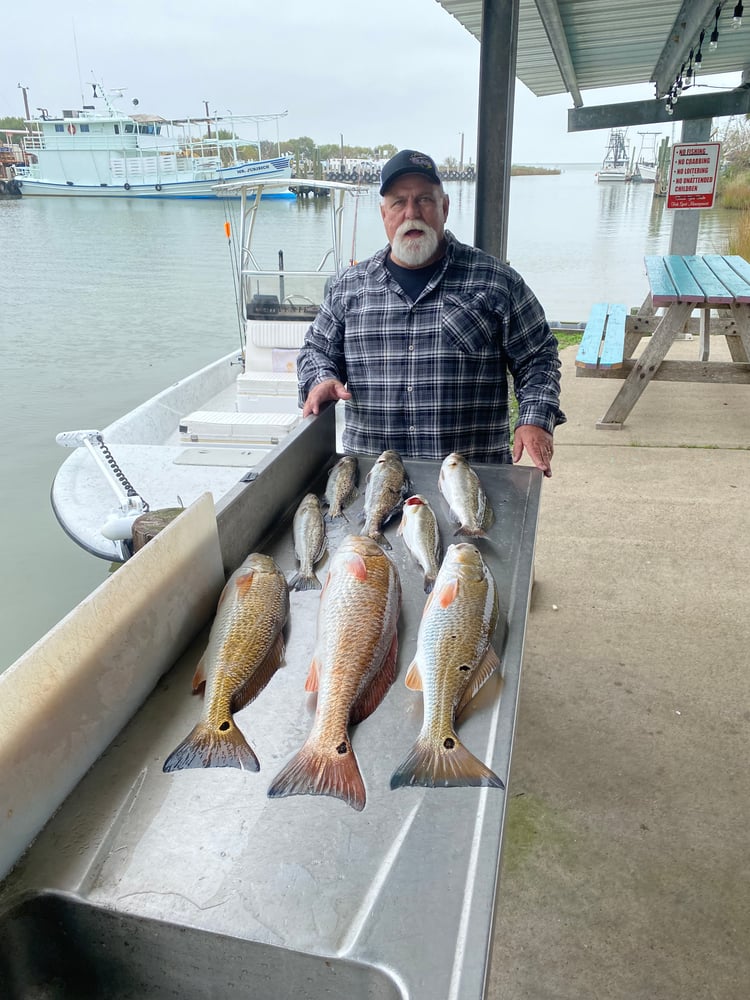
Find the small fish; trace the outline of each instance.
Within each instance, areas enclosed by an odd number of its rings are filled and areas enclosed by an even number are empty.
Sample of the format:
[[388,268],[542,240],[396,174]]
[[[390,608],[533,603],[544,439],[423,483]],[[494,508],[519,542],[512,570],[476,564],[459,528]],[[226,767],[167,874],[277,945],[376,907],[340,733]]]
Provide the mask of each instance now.
[[415,493],[404,502],[401,522],[397,533],[402,536],[409,550],[424,572],[424,591],[429,594],[432,589],[439,569],[441,558],[441,544],[439,530],[434,512],[424,496]]
[[460,525],[453,534],[473,537],[486,537],[486,530],[493,522],[494,516],[479,478],[466,459],[458,453],[454,452],[447,456],[442,463],[439,475],[438,486],[450,509],[452,519]]
[[391,546],[382,531],[384,525],[401,510],[404,500],[409,495],[410,483],[400,455],[394,450],[385,450],[378,458],[367,475],[363,516],[364,527],[363,533],[376,541],[385,549],[390,550]]
[[326,487],[325,498],[328,506],[327,517],[333,519],[340,517],[346,518],[344,510],[358,495],[357,483],[358,477],[358,461],[355,455],[344,455],[330,470]]
[[406,687],[423,691],[424,712],[422,729],[410,753],[391,778],[391,788],[410,785],[435,786],[488,786],[504,788],[503,782],[462,744],[456,733],[456,720],[468,703],[499,665],[499,658],[490,644],[499,616],[499,603],[494,578],[475,545],[464,541],[449,546],[431,594],[427,599],[418,631],[416,654],[406,676]]
[[366,799],[365,787],[349,737],[349,726],[360,722],[374,711],[395,679],[398,643],[397,624],[401,603],[401,586],[395,566],[379,545],[366,536],[347,536],[333,555],[319,605],[315,648],[305,689],[318,692],[316,712],[312,729],[304,745],[275,778],[268,791],[270,798],[298,794],[328,795],[340,798],[359,812],[363,809]]
[[289,589],[299,591],[315,590],[321,589],[321,583],[314,571],[314,566],[324,554],[327,544],[324,521],[319,500],[314,494],[307,494],[300,503],[295,513],[293,521],[293,536],[295,553],[301,569],[289,580]]
[[202,718],[187,737],[169,756],[162,767],[165,772],[198,767],[235,767],[255,771],[260,768],[257,757],[234,722],[233,714],[253,700],[266,685],[283,659],[285,650],[283,631],[289,612],[289,593],[284,575],[270,556],[252,552],[231,576],[221,594],[205,653],[198,665],[193,681],[193,692],[197,693],[205,683],[205,698]]

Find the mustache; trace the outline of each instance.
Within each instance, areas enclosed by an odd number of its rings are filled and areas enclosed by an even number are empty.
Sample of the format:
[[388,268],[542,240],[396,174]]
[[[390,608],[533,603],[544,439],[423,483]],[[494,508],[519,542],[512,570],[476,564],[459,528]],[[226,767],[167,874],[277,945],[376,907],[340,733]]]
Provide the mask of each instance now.
[[426,223],[421,220],[406,220],[399,226],[394,235],[394,238],[405,238],[407,233],[414,230],[418,230],[423,233],[429,233],[433,231]]

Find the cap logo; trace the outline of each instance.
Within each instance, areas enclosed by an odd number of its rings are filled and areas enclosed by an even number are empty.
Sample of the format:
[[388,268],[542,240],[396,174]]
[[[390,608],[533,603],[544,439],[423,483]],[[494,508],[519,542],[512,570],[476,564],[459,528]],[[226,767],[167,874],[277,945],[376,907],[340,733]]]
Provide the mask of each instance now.
[[434,170],[434,166],[430,158],[423,154],[419,153],[412,153],[409,158],[410,162],[414,165],[429,170]]

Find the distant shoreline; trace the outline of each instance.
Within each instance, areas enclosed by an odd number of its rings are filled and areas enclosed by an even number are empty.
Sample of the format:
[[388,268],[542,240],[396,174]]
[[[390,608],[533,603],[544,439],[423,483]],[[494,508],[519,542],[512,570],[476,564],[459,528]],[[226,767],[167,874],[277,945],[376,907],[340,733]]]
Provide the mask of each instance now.
[[556,175],[562,173],[561,168],[557,167],[548,167],[524,165],[511,165],[511,176],[547,175]]

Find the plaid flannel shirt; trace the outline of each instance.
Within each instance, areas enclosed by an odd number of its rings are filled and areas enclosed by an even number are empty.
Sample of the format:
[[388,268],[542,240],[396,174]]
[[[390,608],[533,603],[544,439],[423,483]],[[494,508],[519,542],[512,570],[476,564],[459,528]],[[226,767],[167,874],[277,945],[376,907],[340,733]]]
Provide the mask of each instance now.
[[441,460],[453,450],[476,462],[511,463],[507,371],[511,372],[519,407],[518,424],[536,424],[550,432],[566,419],[559,407],[560,382],[558,349],[539,302],[516,271],[490,255],[460,242],[446,231],[447,248],[442,264],[413,303],[384,266],[389,247],[345,271],[333,284],[308,332],[297,360],[300,406],[314,384],[333,377],[346,384],[353,398],[345,403],[344,451],[374,456],[391,447],[403,456]]

